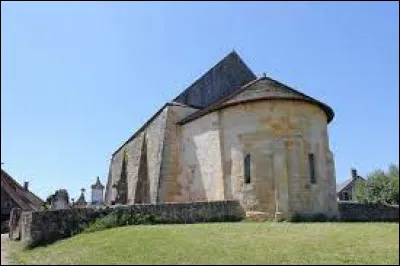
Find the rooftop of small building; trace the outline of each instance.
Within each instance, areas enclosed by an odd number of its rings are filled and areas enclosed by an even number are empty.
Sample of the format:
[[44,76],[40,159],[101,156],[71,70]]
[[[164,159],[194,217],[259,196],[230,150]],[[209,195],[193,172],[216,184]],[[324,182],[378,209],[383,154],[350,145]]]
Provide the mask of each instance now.
[[9,194],[10,197],[23,209],[32,209],[36,210],[40,208],[44,202],[39,197],[29,190],[28,190],[23,187],[9,174],[3,169],[1,169],[1,186],[4,191]]
[[104,189],[104,185],[100,182],[100,178],[97,176],[95,184],[94,184],[90,187],[93,189]]
[[358,175],[356,170],[354,169],[353,168],[351,172],[351,176],[352,177],[348,178],[336,186],[336,192],[338,193],[345,189],[346,188],[351,184],[357,180],[366,180],[363,177]]
[[76,201],[74,205],[86,205],[86,203],[87,203],[85,199],[84,192],[82,192],[80,196],[77,201]]

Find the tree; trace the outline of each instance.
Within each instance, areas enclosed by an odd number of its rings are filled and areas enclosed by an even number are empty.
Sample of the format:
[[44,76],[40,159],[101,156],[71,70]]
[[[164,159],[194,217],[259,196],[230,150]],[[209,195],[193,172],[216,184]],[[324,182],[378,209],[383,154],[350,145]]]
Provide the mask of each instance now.
[[50,207],[54,197],[55,197],[55,194],[53,194],[49,195],[46,199],[46,201],[44,201],[43,206],[42,204],[43,209],[47,210],[51,208]]
[[368,175],[366,180],[358,180],[355,185],[354,194],[353,192],[354,197],[357,201],[364,202],[376,202],[390,204],[399,204],[399,170],[398,165],[391,164],[386,172],[380,169],[377,170]]

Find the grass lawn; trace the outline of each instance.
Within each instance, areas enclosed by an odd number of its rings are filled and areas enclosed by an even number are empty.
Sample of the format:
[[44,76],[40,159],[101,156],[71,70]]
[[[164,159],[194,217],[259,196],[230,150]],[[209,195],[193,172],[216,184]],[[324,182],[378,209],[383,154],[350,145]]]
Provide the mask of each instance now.
[[399,264],[399,223],[284,223],[262,222],[240,222],[238,223],[215,223],[180,225],[145,225],[121,227],[88,234],[81,234],[45,247],[39,247],[32,250],[23,250],[18,242],[8,243],[16,251],[11,254],[14,262],[24,264],[395,264]]

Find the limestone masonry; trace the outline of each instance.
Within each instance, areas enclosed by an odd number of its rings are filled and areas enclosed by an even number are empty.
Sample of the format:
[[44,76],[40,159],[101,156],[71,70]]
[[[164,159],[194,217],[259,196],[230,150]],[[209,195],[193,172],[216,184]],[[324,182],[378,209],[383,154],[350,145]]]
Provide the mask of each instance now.
[[48,244],[61,239],[73,236],[81,232],[89,225],[96,220],[105,216],[117,210],[121,213],[129,216],[136,215],[152,215],[160,219],[159,223],[186,223],[239,221],[243,219],[245,215],[243,210],[237,201],[214,201],[212,202],[180,203],[144,204],[140,204],[128,206],[117,206],[109,208],[76,208],[47,211],[23,212],[19,209],[13,209],[11,217],[9,236],[11,240],[21,240],[27,246],[36,246],[44,244]]
[[105,197],[106,205],[123,204],[210,201],[238,200],[246,212],[263,212],[268,219],[288,219],[296,213],[305,214],[324,214],[330,218],[338,215],[334,161],[329,145],[327,125],[334,117],[333,110],[325,104],[268,77],[257,78],[236,53],[232,52],[172,101],[167,103],[112,155]]

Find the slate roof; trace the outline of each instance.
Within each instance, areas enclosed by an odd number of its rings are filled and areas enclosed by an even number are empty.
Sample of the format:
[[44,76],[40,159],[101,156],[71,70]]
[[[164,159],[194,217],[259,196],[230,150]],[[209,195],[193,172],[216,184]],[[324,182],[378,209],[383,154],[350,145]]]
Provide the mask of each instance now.
[[351,177],[347,179],[341,183],[336,186],[336,192],[338,193],[340,192],[351,184],[356,180],[358,179],[365,180],[365,179],[360,176],[357,176],[357,179],[354,179]]
[[328,123],[333,119],[334,115],[332,108],[325,104],[313,98],[290,87],[271,78],[267,77],[261,77],[246,84],[238,89],[234,91],[229,95],[221,99],[215,103],[190,115],[179,122],[179,124],[184,124],[200,117],[206,114],[224,107],[240,103],[240,101],[231,101],[229,104],[229,101],[237,95],[244,91],[251,86],[257,83],[265,85],[264,93],[262,99],[265,100],[277,100],[286,99],[309,102],[318,106],[326,113]]
[[44,202],[40,198],[30,191],[25,189],[5,171],[6,170],[1,169],[1,186],[4,190],[10,197],[21,209],[28,210],[39,210]]
[[187,88],[172,101],[174,101],[201,108],[205,108],[213,103],[239,89],[243,85],[257,78],[255,74],[251,70],[243,61],[234,50],[225,57]]

